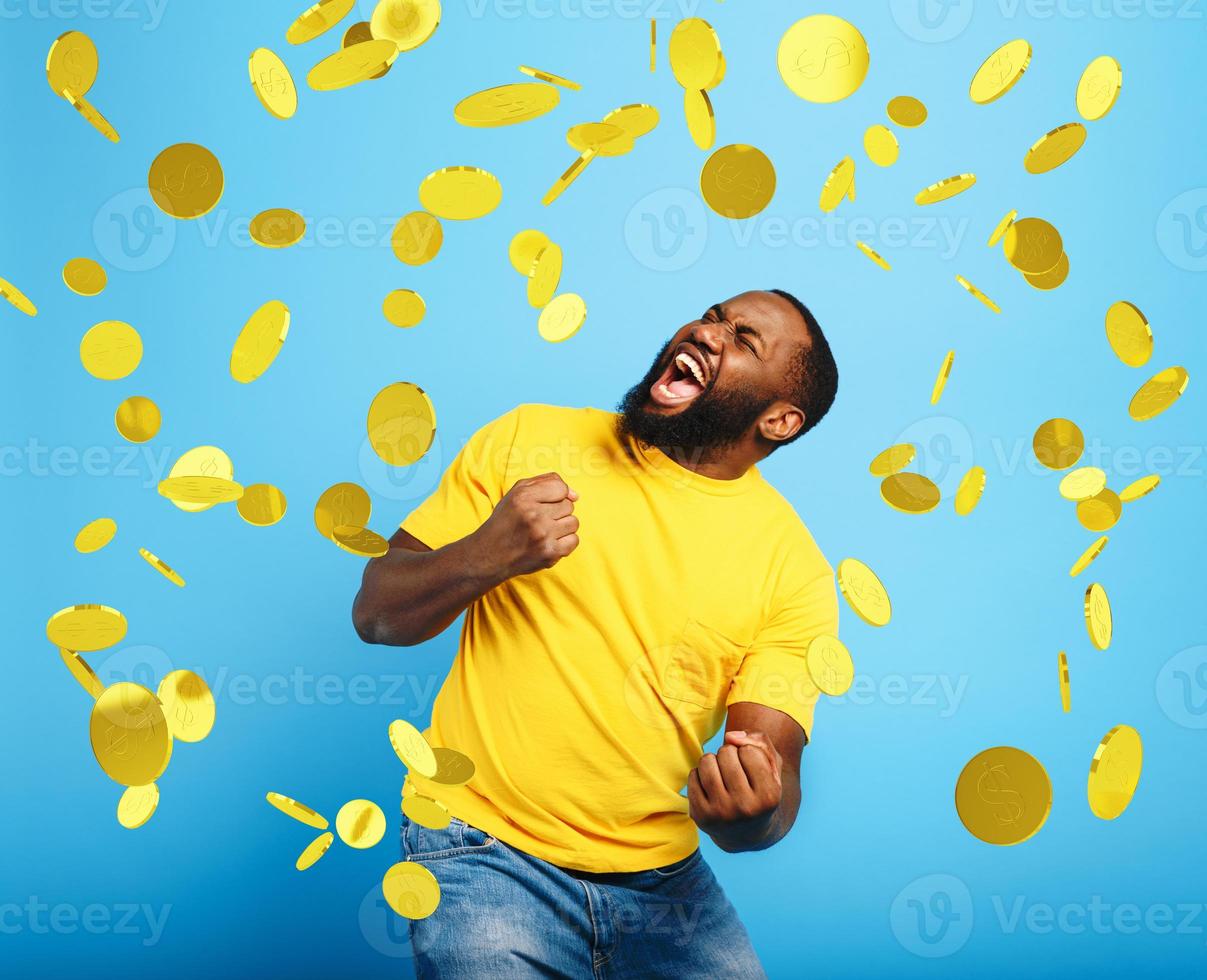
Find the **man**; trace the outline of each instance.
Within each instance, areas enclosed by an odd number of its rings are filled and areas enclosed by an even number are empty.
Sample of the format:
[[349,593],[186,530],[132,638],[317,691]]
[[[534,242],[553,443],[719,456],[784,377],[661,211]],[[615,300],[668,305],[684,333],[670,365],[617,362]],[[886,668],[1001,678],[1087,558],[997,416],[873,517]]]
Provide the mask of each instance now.
[[[445,830],[404,823],[403,852],[432,871],[441,884],[441,907],[410,927],[418,974],[435,977],[751,977],[764,975],[743,927],[698,850],[698,827],[729,853],[767,848],[788,833],[800,804],[799,766],[818,692],[808,679],[804,651],[815,636],[837,630],[837,603],[831,569],[793,509],[759,474],[754,464],[812,428],[829,409],[837,389],[837,371],[828,343],[812,314],[794,297],[779,290],[747,292],[712,307],[672,336],[643,380],[623,397],[619,413],[523,404],[475,433],[450,466],[436,491],[403,521],[387,555],[368,564],[352,615],[358,632],[367,642],[409,646],[434,637],[466,611],[458,655],[434,706],[429,741],[465,752],[477,765],[468,784],[450,788],[411,772],[403,791],[437,798],[454,816]],[[726,734],[717,753],[702,752],[725,716]]]

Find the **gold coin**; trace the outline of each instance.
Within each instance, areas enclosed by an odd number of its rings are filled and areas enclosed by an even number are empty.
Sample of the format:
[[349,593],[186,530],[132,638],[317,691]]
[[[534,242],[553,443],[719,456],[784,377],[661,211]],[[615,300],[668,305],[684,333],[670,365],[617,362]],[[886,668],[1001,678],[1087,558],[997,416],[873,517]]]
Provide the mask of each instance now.
[[867,565],[857,559],[847,558],[838,563],[837,579],[841,591],[854,612],[869,625],[880,627],[887,625],[891,618],[891,601],[881,581]]
[[702,90],[709,86],[721,69],[722,58],[719,40],[715,31],[707,22],[699,18],[688,18],[679,22],[673,30],[668,41],[668,54],[672,73],[679,84],[688,90]]
[[933,406],[938,403],[944,391],[953,366],[955,351],[952,350],[947,352],[942,363],[932,389],[930,402]]
[[1078,502],[1076,511],[1079,522],[1088,530],[1099,532],[1109,530],[1117,523],[1122,512],[1122,504],[1119,497],[1107,487],[1091,498]]
[[540,81],[560,86],[575,91],[581,90],[582,86],[578,83],[563,77],[559,75],[521,64],[518,71]]
[[871,475],[882,479],[900,472],[914,460],[916,453],[916,448],[911,444],[897,444],[889,447],[878,454],[869,465],[869,471]]
[[78,652],[98,651],[115,645],[125,637],[128,626],[126,619],[118,610],[107,606],[95,604],[82,604],[65,608],[51,616],[47,624],[47,639],[55,646]]
[[172,753],[172,737],[159,702],[153,693],[140,685],[120,681],[106,688],[93,705],[89,725],[90,741],[96,760],[111,779],[125,786],[142,786],[157,780],[166,769]]
[[62,274],[65,285],[72,291],[82,296],[94,296],[103,291],[107,284],[107,275],[103,267],[93,259],[85,258],[73,258],[65,264]]
[[347,15],[355,5],[355,0],[320,0],[298,16],[286,31],[286,42],[295,45],[305,43],[325,33]]
[[849,193],[853,186],[855,174],[855,161],[847,155],[833,169],[827,177],[823,185],[819,198],[819,207],[826,213],[832,212]]
[[341,89],[376,77],[394,61],[399,50],[393,41],[374,39],[351,45],[333,53],[312,67],[307,76],[307,83],[313,89],[320,91],[331,91]]
[[296,85],[288,68],[279,56],[269,49],[261,47],[254,50],[249,59],[249,76],[253,90],[263,107],[273,116],[282,120],[291,118],[296,112],[298,103]]
[[99,58],[95,45],[88,36],[78,31],[70,31],[61,35],[53,42],[48,54],[46,68],[48,82],[54,94],[59,95],[66,89],[79,96],[85,95],[92,87],[98,74]]
[[1001,310],[997,303],[964,277],[960,275],[956,275],[957,282],[976,299],[988,308],[995,313],[1000,314]]
[[955,805],[961,822],[973,836],[987,843],[1002,846],[1018,844],[1030,838],[1042,828],[1050,812],[1052,797],[1051,782],[1042,764],[1026,752],[1009,746],[986,749],[972,758],[960,773],[955,790]]
[[810,678],[816,687],[824,694],[837,697],[847,693],[854,679],[854,667],[850,653],[843,643],[835,636],[823,634],[816,637],[809,643],[806,655],[806,665]]
[[137,368],[142,358],[143,348],[141,338],[136,329],[126,323],[118,321],[104,321],[95,325],[86,332],[80,343],[80,356],[83,367],[90,375],[103,380],[119,380],[128,376]]
[[1090,565],[1104,549],[1110,538],[1104,535],[1091,544],[1075,562],[1069,572],[1070,577],[1076,577]]
[[1068,713],[1071,707],[1071,697],[1070,682],[1067,656],[1064,651],[1060,651],[1058,655],[1058,668],[1059,686],[1063,712]]
[[130,786],[125,789],[119,801],[117,809],[117,819],[125,829],[137,829],[147,823],[156,811],[160,796],[157,785],[153,782],[143,786]]
[[529,276],[531,272],[538,253],[549,243],[548,237],[542,232],[532,229],[528,229],[519,232],[512,238],[508,249],[509,260],[516,271],[522,275]]
[[142,558],[171,582],[179,587],[185,587],[185,580],[178,573],[159,558],[148,550],[144,548],[139,548],[139,553]]
[[176,670],[165,676],[159,684],[157,695],[162,704],[166,720],[174,738],[190,743],[200,742],[210,734],[214,725],[216,710],[214,697],[206,681],[200,675],[188,670]]
[[327,832],[319,836],[306,847],[296,860],[295,866],[298,871],[303,871],[307,870],[323,857],[330,847],[334,840],[334,834]]
[[382,809],[370,800],[356,799],[344,804],[338,812],[335,823],[337,832],[341,840],[351,848],[366,849],[375,846],[384,837],[386,822]]
[[191,143],[179,143],[164,149],[152,162],[148,175],[148,184],[151,195],[158,207],[167,214],[178,219],[196,219],[214,208],[222,197],[224,185],[224,175],[218,159],[205,147]]
[[288,334],[291,316],[289,308],[281,301],[273,300],[264,304],[253,313],[241,330],[233,346],[229,366],[231,377],[238,382],[245,384],[255,381],[266,372],[280,352]]
[[[169,473],[170,478],[196,475],[217,477],[228,480],[233,479],[233,465],[228,455],[219,448],[212,446],[200,446],[187,451],[176,461]],[[214,503],[197,504],[172,500],[173,504],[179,509],[190,512],[197,512],[209,509]]]
[[718,69],[709,83],[703,87],[707,90],[711,90],[720,84],[724,79],[727,69],[726,60],[722,51]]
[[1106,474],[1101,468],[1090,466],[1085,466],[1072,471],[1063,477],[1059,486],[1059,492],[1061,496],[1070,501],[1079,502],[1093,497],[1105,489],[1107,480]]
[[658,111],[655,107],[645,104],[630,104],[612,110],[603,117],[602,122],[619,126],[636,139],[648,134],[657,126],[660,116]]
[[748,218],[762,211],[773,200],[776,184],[776,174],[771,161],[757,148],[743,144],[730,144],[715,151],[702,166],[700,181],[702,196],[712,210],[723,217],[738,219]]
[[115,415],[115,424],[120,436],[133,443],[143,443],[149,441],[158,433],[161,423],[161,414],[159,408],[151,399],[141,396],[133,396],[126,399],[119,405]]
[[346,525],[362,527],[367,524],[371,515],[371,501],[365,490],[355,483],[339,483],[330,487],[321,494],[314,508],[314,521],[319,534],[332,541],[335,527]]
[[1094,815],[1105,820],[1113,820],[1122,814],[1132,801],[1140,779],[1143,761],[1142,740],[1137,730],[1127,725],[1113,727],[1104,737],[1096,749],[1091,763],[1087,786],[1088,802]]
[[715,141],[716,130],[715,115],[707,91],[687,89],[684,93],[684,112],[689,134],[697,147],[703,150],[711,149]]
[[877,124],[868,128],[864,135],[864,146],[866,154],[873,163],[881,167],[890,167],[897,161],[899,154],[899,143],[893,132],[883,125]]
[[880,488],[882,499],[895,509],[904,513],[926,513],[937,507],[940,500],[940,490],[928,477],[915,473],[898,473],[884,479]]
[[928,117],[928,111],[924,103],[912,96],[897,96],[890,100],[887,106],[887,114],[892,122],[906,128],[914,128],[922,125]]
[[[350,25],[345,32],[341,41],[341,48],[347,48],[373,39],[370,21],[362,21]],[[386,76],[393,62],[393,58],[386,66],[372,76],[372,80]]]
[[243,495],[236,503],[239,514],[248,524],[261,527],[274,525],[282,519],[286,511],[287,505],[286,497],[281,490],[271,484],[259,483],[246,486]]
[[266,801],[291,818],[319,830],[326,830],[329,826],[328,820],[311,808],[293,799],[276,792],[270,792],[266,794]]
[[1085,444],[1083,433],[1074,422],[1063,418],[1053,418],[1042,423],[1035,431],[1032,444],[1034,453],[1038,461],[1047,468],[1055,470],[1064,470],[1074,465],[1083,455]]
[[444,747],[432,747],[432,751],[437,764],[437,770],[431,778],[436,783],[453,786],[461,785],[467,782],[473,777],[475,770],[475,765],[469,757],[453,749]]
[[1147,421],[1161,414],[1173,405],[1185,391],[1188,384],[1188,374],[1185,368],[1177,365],[1159,372],[1146,382],[1134,395],[1129,405],[1128,411],[1131,418],[1137,421]]
[[1024,163],[1025,169],[1031,174],[1040,174],[1048,172],[1062,165],[1074,156],[1083,146],[1088,135],[1084,124],[1074,122],[1062,125],[1048,132],[1032,145],[1025,156]]
[[1048,272],[1057,265],[1064,251],[1062,238],[1056,228],[1041,218],[1023,218],[1010,225],[1004,237],[1003,246],[1006,258],[1017,270],[1025,274],[1038,275]]
[[74,541],[75,549],[81,553],[93,553],[103,548],[112,540],[117,530],[117,525],[115,521],[109,518],[99,518],[84,526],[77,534]]
[[422,865],[412,862],[400,862],[388,869],[383,878],[382,886],[384,897],[391,908],[399,915],[409,919],[418,920],[430,916],[438,907],[440,899],[440,886],[435,876]]
[[543,308],[551,301],[560,282],[563,264],[563,253],[560,247],[554,243],[548,243],[537,255],[528,274],[527,297],[529,304],[535,308]]
[[195,504],[209,504],[233,502],[239,499],[243,493],[243,487],[235,481],[216,477],[200,476],[170,477],[158,483],[157,488],[159,494],[173,501]]
[[400,218],[391,235],[391,246],[397,259],[407,265],[418,266],[433,260],[441,249],[443,238],[442,226],[435,216],[425,211],[413,211]]
[[[371,445],[378,456],[389,465],[402,466],[414,463],[424,456],[432,444],[436,430],[436,418],[433,403],[421,387],[408,382],[398,382],[383,388],[374,398],[367,414],[367,430]],[[362,526],[367,525],[367,517],[365,521],[348,521],[338,522]]]
[[437,764],[435,754],[421,732],[411,724],[401,719],[395,719],[389,726],[388,733],[391,744],[398,757],[408,770],[416,772],[429,779],[437,773]]
[[886,271],[891,271],[891,265],[873,249],[865,243],[857,240],[855,244],[862,253],[872,261]]
[[542,309],[538,321],[538,331],[543,340],[553,343],[562,342],[575,335],[584,323],[587,313],[586,305],[582,297],[574,293],[564,293],[555,297]]
[[116,130],[100,111],[82,96],[75,95],[70,90],[64,89],[62,95],[81,115],[89,124],[111,142],[115,143],[120,142],[120,136]]
[[1093,645],[1099,650],[1104,651],[1109,648],[1113,634],[1113,619],[1109,600],[1104,588],[1098,583],[1093,583],[1087,588],[1084,599],[1084,615],[1088,634]]
[[623,155],[631,151],[634,145],[634,137],[622,128],[613,124],[600,122],[579,124],[570,128],[567,133],[567,142],[572,148],[581,153],[593,149],[599,156],[612,157]]
[[867,75],[870,57],[867,44],[862,34],[849,22],[831,15],[816,14],[797,21],[783,35],[777,53],[777,66],[782,79],[795,94],[808,101],[818,103],[833,103],[846,98],[858,90]]
[[455,166],[443,168],[428,175],[420,184],[418,194],[420,202],[426,210],[440,217],[453,220],[470,220],[482,217],[493,211],[501,203],[503,191],[501,184],[495,176],[482,169],[474,167]]
[[650,72],[656,71],[657,55],[657,38],[656,19],[651,18],[650,23],[650,41],[649,62]]
[[303,238],[306,230],[306,223],[303,216],[287,208],[273,208],[261,212],[252,218],[249,224],[249,235],[255,243],[267,248],[284,248],[294,245]]
[[534,119],[549,112],[559,104],[561,94],[555,86],[539,82],[526,82],[503,85],[477,92],[461,100],[454,108],[454,119],[461,125],[478,128],[489,128],[515,124]]
[[60,648],[60,655],[63,662],[74,678],[80,685],[94,700],[99,697],[105,688],[89,664],[78,653]]
[[37,316],[37,308],[21,290],[6,280],[0,278],[0,295],[18,310],[32,317]]
[[946,178],[925,188],[915,196],[915,204],[922,206],[938,203],[949,199],[969,189],[976,184],[976,178],[974,174],[961,174]]
[[403,814],[411,821],[429,829],[445,829],[451,821],[451,816],[447,808],[437,801],[429,797],[419,794],[414,794],[402,800],[401,809]]
[[983,494],[986,484],[986,472],[981,466],[972,466],[962,479],[958,487],[954,500],[954,507],[957,514],[961,516],[967,516],[976,508]]
[[1105,117],[1115,105],[1122,87],[1122,70],[1117,60],[1110,56],[1104,55],[1096,58],[1086,67],[1079,81],[1076,92],[1076,104],[1079,112],[1086,121],[1096,121]]
[[341,549],[358,556],[368,558],[376,558],[384,556],[389,550],[389,544],[387,540],[367,528],[349,525],[338,525],[333,529],[332,539]]
[[1032,51],[1031,45],[1026,40],[1018,39],[1006,43],[995,51],[980,67],[975,74],[970,85],[970,96],[973,102],[983,105],[997,100],[1009,91],[1024,74],[1030,62]]
[[1050,271],[1038,275],[1024,274],[1023,278],[1031,285],[1036,288],[1045,291],[1057,288],[1066,281],[1069,271],[1069,260],[1067,254],[1062,254],[1056,265]]
[[1160,484],[1160,477],[1155,474],[1151,474],[1134,481],[1120,492],[1119,497],[1122,503],[1132,503],[1153,491]]
[[439,25],[442,11],[439,0],[379,0],[370,20],[373,37],[387,39],[395,43],[399,51],[410,51],[425,43],[433,34]]
[[421,296],[413,290],[405,289],[397,289],[388,294],[383,301],[383,314],[386,320],[395,326],[404,328],[415,326],[423,320],[426,309],[425,303]]
[[987,243],[989,247],[995,246],[1003,237],[1018,215],[1018,210],[1011,209],[1003,218],[994,229]]
[[596,156],[596,150],[587,150],[580,155],[555,181],[542,198],[542,205],[547,206],[559,197],[570,184],[574,182],[587,166]]
[[1150,360],[1153,349],[1153,333],[1146,317],[1134,304],[1126,301],[1118,301],[1110,306],[1106,314],[1105,327],[1108,341],[1114,354],[1128,367],[1141,367]]

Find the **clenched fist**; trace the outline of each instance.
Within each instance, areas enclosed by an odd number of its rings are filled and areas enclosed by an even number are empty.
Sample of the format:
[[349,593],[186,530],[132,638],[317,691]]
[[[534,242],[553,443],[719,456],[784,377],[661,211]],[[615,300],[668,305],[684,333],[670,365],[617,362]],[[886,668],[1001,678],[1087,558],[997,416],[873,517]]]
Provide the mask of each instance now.
[[735,849],[748,844],[755,844],[767,835],[783,796],[780,755],[770,738],[760,731],[730,731],[716,754],[706,753],[688,777],[689,814],[695,823],[724,849]]
[[492,514],[477,532],[483,552],[499,563],[503,577],[508,578],[551,567],[577,547],[579,522],[573,513],[573,502],[579,498],[555,472],[518,480],[495,507]]

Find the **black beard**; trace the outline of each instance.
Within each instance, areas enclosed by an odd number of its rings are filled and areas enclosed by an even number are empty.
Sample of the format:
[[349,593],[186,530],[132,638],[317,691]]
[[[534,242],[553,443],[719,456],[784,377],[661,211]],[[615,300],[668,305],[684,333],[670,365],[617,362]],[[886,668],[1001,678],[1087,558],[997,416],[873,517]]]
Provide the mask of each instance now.
[[684,409],[669,416],[646,410],[650,400],[649,390],[665,369],[664,359],[670,345],[668,341],[644,378],[627,392],[618,406],[617,431],[621,438],[631,436],[644,444],[658,448],[679,462],[689,458],[697,462],[741,441],[770,401],[747,389],[722,391],[714,386],[701,393]]

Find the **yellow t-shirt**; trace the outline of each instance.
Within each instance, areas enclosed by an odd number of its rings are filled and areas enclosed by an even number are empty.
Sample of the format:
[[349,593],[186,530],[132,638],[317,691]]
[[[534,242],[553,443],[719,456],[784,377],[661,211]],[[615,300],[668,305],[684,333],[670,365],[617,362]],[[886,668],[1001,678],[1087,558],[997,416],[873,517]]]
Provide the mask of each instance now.
[[611,412],[530,404],[519,406],[478,431],[452,462],[435,492],[405,519],[401,527],[434,550],[475,532],[516,480],[555,470],[577,494],[580,545],[552,568],[509,579],[467,609],[458,654],[435,702],[428,740],[466,753],[477,766],[468,785],[448,788],[411,773],[403,793],[420,792],[442,801],[453,814],[529,854],[563,867],[599,872],[646,870],[681,859],[695,850],[699,838],[682,791],[708,740],[719,730],[728,704],[747,700],[785,711],[809,733],[818,692],[806,672],[805,651],[813,636],[837,631],[837,603],[832,570],[790,504],[753,468],[734,481],[694,474],[657,449],[618,441]]

